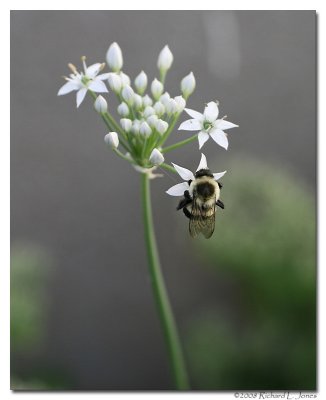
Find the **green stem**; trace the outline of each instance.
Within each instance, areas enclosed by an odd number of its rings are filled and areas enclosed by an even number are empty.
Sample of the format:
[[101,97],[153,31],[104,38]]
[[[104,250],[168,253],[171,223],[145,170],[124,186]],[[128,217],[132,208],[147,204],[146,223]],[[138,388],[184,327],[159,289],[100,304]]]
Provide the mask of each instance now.
[[142,172],[142,192],[143,214],[145,239],[148,256],[149,270],[154,295],[167,347],[176,389],[181,390],[188,390],[190,389],[181,347],[176,326],[165,286],[164,279],[161,271],[153,224],[152,212],[150,194],[150,184],[148,174]]
[[162,146],[168,138],[171,133],[173,130],[181,114],[182,113],[177,113],[179,114],[175,114],[175,116],[171,119],[173,120],[169,123],[169,127],[168,129],[164,134],[157,144],[157,148],[158,146]]
[[168,171],[176,173],[176,170],[171,166],[165,163],[162,163],[159,167],[163,168]]
[[162,149],[162,153],[166,153],[170,151],[178,148],[184,145],[194,141],[194,140],[198,138],[198,134],[195,134],[189,138],[166,147]]

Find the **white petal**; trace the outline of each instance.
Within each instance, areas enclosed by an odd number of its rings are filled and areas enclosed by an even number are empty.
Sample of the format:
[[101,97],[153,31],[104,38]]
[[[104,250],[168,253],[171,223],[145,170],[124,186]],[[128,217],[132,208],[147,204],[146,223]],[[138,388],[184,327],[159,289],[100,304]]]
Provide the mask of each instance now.
[[107,80],[109,78],[110,74],[111,73],[103,73],[105,74],[101,74],[96,77],[97,80]]
[[191,109],[186,108],[184,109],[192,118],[197,119],[200,121],[203,121],[204,117],[203,114],[200,113],[196,111]]
[[85,88],[81,88],[77,93],[76,98],[77,108],[78,108],[84,99],[87,92],[87,89]]
[[90,78],[94,78],[100,71],[102,63],[96,63],[90,66],[86,69],[86,75]]
[[184,191],[189,189],[189,186],[187,182],[184,182],[177,184],[173,186],[166,191],[166,193],[172,196],[182,196],[184,195]]
[[209,134],[206,132],[201,131],[200,133],[199,131],[198,137],[199,145],[199,149],[201,149],[204,144],[209,138]]
[[220,178],[224,176],[227,171],[222,171],[224,172],[217,173],[213,173],[214,178],[215,180],[219,180]]
[[79,90],[79,84],[75,82],[69,81],[63,85],[59,90],[57,96],[58,94],[58,96],[67,94],[75,90]]
[[215,142],[227,150],[228,146],[228,140],[226,135],[222,130],[216,129],[212,131],[211,130],[210,135]]
[[189,170],[185,168],[179,166],[173,163],[172,164],[174,168],[175,168],[177,172],[181,177],[183,179],[186,181],[190,180],[194,180],[195,178],[192,172]]
[[96,79],[91,82],[88,87],[89,87],[89,89],[95,92],[100,93],[108,92],[107,88],[106,87],[105,83],[100,80],[98,80]]
[[220,119],[215,122],[214,127],[215,127],[221,130],[225,130],[230,129],[236,127],[238,127],[239,126],[228,121],[221,119]]
[[195,119],[192,119],[185,121],[179,126],[178,130],[188,130],[192,131],[194,130],[198,130],[202,129],[201,123],[197,120]]
[[204,111],[205,120],[209,122],[213,122],[217,119],[219,112],[218,107],[216,103],[212,101],[207,104]]
[[196,171],[199,171],[201,169],[205,169],[209,168],[207,166],[207,161],[206,157],[202,152],[201,157],[201,159],[197,169]]

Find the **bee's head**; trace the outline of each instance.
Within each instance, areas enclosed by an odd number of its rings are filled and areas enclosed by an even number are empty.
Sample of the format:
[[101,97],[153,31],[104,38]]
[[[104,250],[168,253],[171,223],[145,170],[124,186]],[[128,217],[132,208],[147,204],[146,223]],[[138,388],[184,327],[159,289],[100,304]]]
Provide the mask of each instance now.
[[198,170],[195,174],[195,178],[199,178],[204,176],[208,176],[209,177],[214,178],[214,177],[210,170],[208,169],[202,169]]

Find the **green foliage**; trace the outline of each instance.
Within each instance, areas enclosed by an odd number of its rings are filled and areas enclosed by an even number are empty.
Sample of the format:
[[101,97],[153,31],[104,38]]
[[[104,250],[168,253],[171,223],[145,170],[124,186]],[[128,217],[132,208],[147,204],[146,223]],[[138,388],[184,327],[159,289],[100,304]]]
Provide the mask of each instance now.
[[189,324],[188,351],[195,383],[200,389],[294,389],[311,390],[316,388],[316,245],[315,206],[313,197],[303,184],[280,169],[272,168],[256,162],[241,160],[230,160],[230,172],[225,176],[221,199],[226,203],[226,209],[217,213],[216,231],[211,240],[200,239],[197,243],[197,256],[207,258],[220,277],[225,275],[233,282],[234,291],[231,295],[235,303],[227,315],[219,310],[206,309],[204,315],[198,316]]

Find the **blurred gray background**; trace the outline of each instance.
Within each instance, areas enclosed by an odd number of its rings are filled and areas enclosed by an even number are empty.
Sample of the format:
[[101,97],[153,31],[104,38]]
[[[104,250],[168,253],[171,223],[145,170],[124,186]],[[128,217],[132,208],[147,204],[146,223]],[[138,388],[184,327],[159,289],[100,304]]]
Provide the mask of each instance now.
[[[59,387],[76,389],[151,390],[171,388],[163,340],[152,297],[145,256],[140,208],[139,175],[127,164],[110,152],[104,145],[105,128],[88,99],[76,110],[74,93],[60,98],[56,96],[69,62],[80,65],[80,56],[86,55],[89,63],[105,61],[106,49],[117,40],[124,54],[124,71],[134,78],[143,68],[151,80],[157,75],[156,62],[159,51],[167,43],[174,54],[174,65],[168,75],[166,86],[171,95],[179,95],[180,79],[193,70],[198,86],[187,107],[202,111],[205,101],[220,100],[220,113],[241,127],[229,131],[230,149],[226,152],[209,140],[204,148],[208,161],[214,160],[212,170],[222,171],[230,157],[239,155],[262,161],[291,173],[314,194],[316,177],[315,92],[315,11],[12,11],[11,16],[11,235],[13,252],[19,247],[36,247],[46,253],[50,271],[46,286],[43,339],[31,350],[13,351],[12,367],[15,374],[24,378],[32,371],[40,380],[46,371],[60,381]],[[215,273],[194,254],[192,242],[188,237],[186,220],[175,212],[176,200],[163,192],[175,183],[167,176],[153,181],[153,202],[157,237],[166,281],[182,337],[187,334],[187,324],[194,314],[223,305],[227,310],[234,297],[228,279]],[[196,143],[172,153],[168,160],[191,169],[198,166],[199,154]],[[224,191],[236,172],[228,165],[230,173],[224,179]],[[116,102],[111,95],[108,106],[115,108]]]

